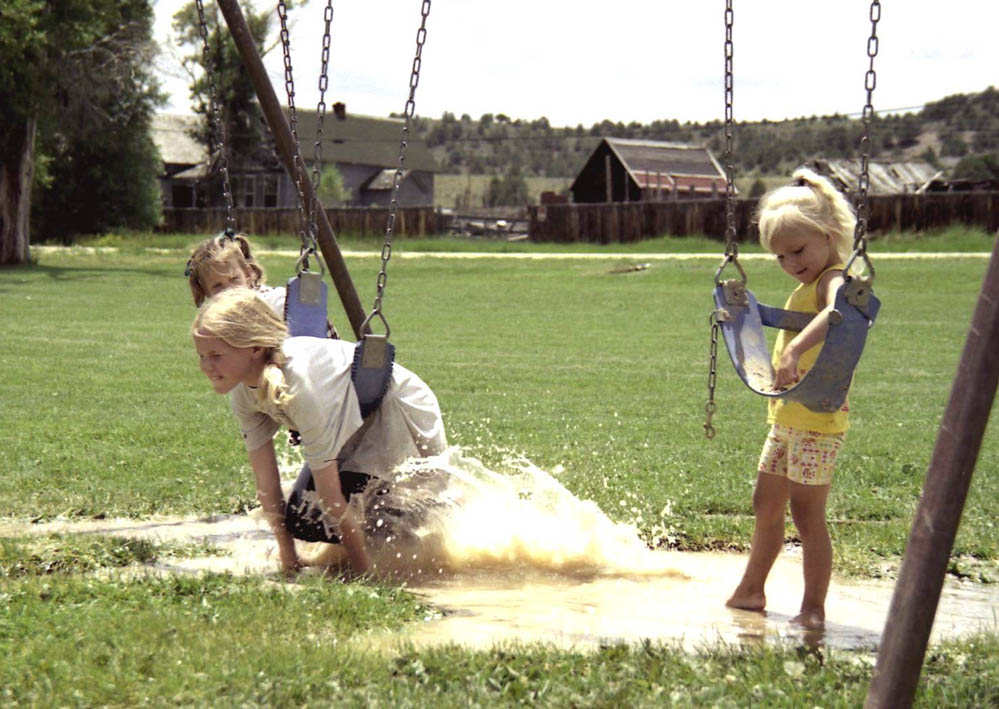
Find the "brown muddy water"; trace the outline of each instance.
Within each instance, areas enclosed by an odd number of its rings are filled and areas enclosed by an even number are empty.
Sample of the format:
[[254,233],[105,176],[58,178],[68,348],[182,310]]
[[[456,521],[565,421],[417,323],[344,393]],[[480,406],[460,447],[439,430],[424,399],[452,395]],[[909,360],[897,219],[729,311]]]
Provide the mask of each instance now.
[[[662,642],[694,650],[718,644],[785,642],[873,651],[884,626],[893,588],[891,582],[833,578],[827,602],[827,624],[823,631],[806,631],[788,622],[797,612],[802,587],[800,555],[788,548],[777,561],[767,585],[768,611],[760,613],[725,608],[724,602],[743,574],[744,554],[648,551],[631,526],[611,521],[594,503],[575,498],[553,476],[522,460],[500,474],[453,449],[432,466],[439,484],[431,487],[434,504],[390,533],[372,543],[377,573],[387,582],[403,584],[437,610],[428,619],[396,633],[367,636],[360,642],[378,651],[452,643],[475,648],[533,643],[585,650],[611,643]],[[9,520],[0,522],[0,536],[57,533],[83,533],[146,539],[154,542],[207,543],[221,550],[217,556],[165,560],[128,573],[218,573],[276,575],[278,564],[272,533],[253,513],[205,518],[161,518],[141,520],[54,521],[38,524]],[[999,632],[999,587],[947,581],[930,637],[932,642],[982,631]],[[313,565],[303,573],[320,573],[341,560],[338,546],[298,543],[301,556]],[[400,504],[422,503],[404,481],[394,487],[401,492]],[[408,478],[423,487],[425,469]],[[293,478],[293,465],[284,473]]]

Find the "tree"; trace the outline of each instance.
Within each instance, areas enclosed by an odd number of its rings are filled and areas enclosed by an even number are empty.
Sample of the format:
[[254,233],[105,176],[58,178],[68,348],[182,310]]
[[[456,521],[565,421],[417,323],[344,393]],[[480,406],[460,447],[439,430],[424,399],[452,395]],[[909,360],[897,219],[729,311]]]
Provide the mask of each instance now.
[[[277,166],[271,142],[264,128],[263,117],[257,101],[254,86],[214,2],[204,2],[205,30],[215,89],[215,100],[219,110],[223,132],[224,146],[219,146],[212,108],[212,83],[205,68],[205,42],[202,37],[200,20],[195,2],[189,2],[174,15],[173,26],[180,43],[191,47],[191,53],[181,60],[191,79],[191,93],[195,112],[204,118],[194,136],[212,155],[212,174],[219,187],[209,192],[219,204],[222,194],[220,168],[223,148],[231,169],[237,173],[250,165]],[[273,11],[256,12],[251,3],[243,3],[242,9],[257,51],[263,57],[269,50],[265,45],[273,23]],[[294,6],[292,2],[285,2],[290,11]]]
[[[152,212],[147,201],[159,167],[148,131],[151,113],[158,96],[150,74],[152,9],[149,0],[5,0],[0,19],[0,144],[0,264],[27,263],[30,258],[30,221],[35,165],[52,202],[56,199],[90,202],[93,212],[110,205],[88,188],[131,163],[140,161],[147,168],[119,183],[113,194],[120,208],[113,218],[73,224],[74,231],[121,226],[144,226]],[[101,152],[81,157],[72,153],[73,147],[102,141],[125,148],[115,153]],[[74,205],[55,202],[60,209]]]
[[954,168],[953,173],[953,178],[976,181],[983,180],[999,180],[999,162],[994,155],[973,155],[962,158]]
[[331,163],[325,166],[321,173],[317,191],[320,202],[326,207],[343,204],[349,200],[351,196],[344,184],[342,175],[335,164]]
[[486,193],[484,197],[484,206],[488,207],[501,206],[518,206],[528,204],[528,191],[526,181],[517,166],[513,165],[503,177],[495,176],[491,179]]

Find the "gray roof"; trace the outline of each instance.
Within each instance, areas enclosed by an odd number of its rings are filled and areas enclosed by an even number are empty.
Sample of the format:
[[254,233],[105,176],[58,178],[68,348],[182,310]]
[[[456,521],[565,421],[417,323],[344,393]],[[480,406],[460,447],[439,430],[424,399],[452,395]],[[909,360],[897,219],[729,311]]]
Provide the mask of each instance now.
[[[347,114],[342,120],[329,111],[323,120],[322,160],[327,163],[362,165],[393,169],[397,167],[404,120]],[[152,137],[165,163],[191,166],[206,163],[207,157],[204,147],[190,136],[190,132],[198,126],[201,117],[196,115],[156,114],[152,124]],[[303,157],[310,166],[313,157],[317,120],[317,112],[298,109],[296,113],[296,128]],[[412,139],[412,133],[407,143],[405,169],[437,173],[440,169],[424,141]]]
[[724,172],[709,151],[704,146],[658,141],[626,139],[607,137],[605,141],[632,174],[657,173],[672,175],[724,177]]
[[[869,194],[895,194],[921,192],[935,179],[944,174],[925,161],[897,162],[881,162],[869,161]],[[859,178],[862,167],[861,159],[846,159],[842,160],[816,160],[809,162],[807,166],[828,177],[838,184],[841,190],[852,192],[859,190]]]
[[[344,118],[337,118],[332,110],[326,113],[323,121],[322,152],[323,161],[341,164],[366,165],[387,168],[397,168],[404,123],[402,119],[372,117],[346,113]],[[317,111],[296,109],[296,128],[302,152],[307,162],[311,164],[316,135]],[[405,169],[437,173],[440,169],[424,141],[414,139],[410,132],[405,161]]]
[[199,125],[200,117],[195,115],[169,114],[154,114],[152,122],[152,138],[165,164],[182,165],[198,165],[206,162],[207,158],[205,147],[189,135]]

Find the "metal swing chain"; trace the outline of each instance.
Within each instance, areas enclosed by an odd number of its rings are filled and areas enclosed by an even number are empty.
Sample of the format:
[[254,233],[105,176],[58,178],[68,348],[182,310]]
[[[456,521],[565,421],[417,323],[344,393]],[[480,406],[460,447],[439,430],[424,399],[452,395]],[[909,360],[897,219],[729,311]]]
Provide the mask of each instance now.
[[[728,263],[734,263],[739,271],[743,283],[747,282],[745,273],[738,261],[734,204],[734,168],[732,155],[733,133],[733,49],[733,27],[734,21],[733,0],[727,0],[724,16],[725,22],[724,63],[725,137],[726,209],[725,250],[722,262],[715,274],[715,283],[718,284],[722,272]],[[712,424],[712,419],[717,410],[715,399],[719,326],[718,313],[713,311],[709,319],[711,327],[711,342],[709,356],[708,391],[708,399],[705,405],[706,418],[703,426],[707,439],[714,439],[716,432]]]
[[[331,39],[330,30],[333,14],[332,0],[328,0],[324,13],[324,32],[322,41],[321,66],[318,82],[319,96],[317,107],[317,126],[314,147],[312,176],[314,198],[310,200],[308,220],[309,236],[313,254],[318,246],[316,238],[317,230],[318,209],[322,208],[319,197],[319,189],[321,182],[323,125],[326,112],[325,94],[328,86],[328,71]],[[321,266],[323,261],[317,258]]]
[[726,240],[725,255],[726,261],[737,261],[738,251],[734,206],[735,193],[734,184],[733,141],[733,25],[734,16],[732,0],[727,0],[725,12],[725,37],[724,50],[725,60],[724,64],[725,70],[724,88],[725,108],[724,116],[725,126],[725,162],[726,184],[726,225],[725,236]]
[[308,254],[314,252],[315,244],[310,242],[307,230],[303,176],[305,172],[304,162],[300,154],[297,130],[297,113],[294,100],[295,92],[290,47],[290,35],[287,23],[287,6],[284,0],[279,0],[277,8],[281,28],[280,33],[283,54],[285,83],[289,112],[289,125],[293,140],[293,164],[295,172],[294,179],[298,197],[297,204],[299,237],[301,244],[299,261],[296,268],[298,273],[308,269]]
[[377,280],[376,295],[372,311],[362,326],[362,333],[369,321],[377,314],[385,326],[388,335],[388,324],[382,312],[382,304],[387,278],[387,266],[391,256],[391,240],[397,214],[399,189],[404,175],[404,166],[411,120],[415,112],[415,94],[418,84],[422,58],[422,52],[426,37],[426,22],[431,6],[431,0],[423,0],[421,11],[421,24],[416,35],[416,49],[410,78],[409,93],[404,112],[405,121],[402,131],[397,169],[394,175],[391,202],[386,227],[386,237],[381,253],[381,267]]
[[872,101],[874,90],[876,86],[876,74],[874,68],[874,60],[878,52],[878,40],[876,32],[881,12],[879,0],[873,0],[870,9],[871,32],[867,44],[867,55],[869,59],[869,66],[865,76],[866,102],[862,112],[863,132],[860,142],[861,154],[861,169],[858,181],[857,209],[857,221],[855,226],[853,252],[843,272],[848,273],[853,262],[858,256],[862,257],[868,271],[870,281],[874,276],[874,268],[867,254],[867,234],[869,215],[869,197],[868,193],[870,184],[869,163],[871,148],[870,134],[874,113]]
[[207,24],[202,0],[196,0],[196,7],[199,19],[199,31],[202,41],[202,54],[209,90],[209,109],[211,113],[214,132],[213,138],[219,154],[220,171],[223,178],[223,196],[227,207],[226,226],[223,234],[231,236],[236,235],[236,226],[232,193],[229,173],[229,169],[224,130],[218,98],[218,88],[212,65]]

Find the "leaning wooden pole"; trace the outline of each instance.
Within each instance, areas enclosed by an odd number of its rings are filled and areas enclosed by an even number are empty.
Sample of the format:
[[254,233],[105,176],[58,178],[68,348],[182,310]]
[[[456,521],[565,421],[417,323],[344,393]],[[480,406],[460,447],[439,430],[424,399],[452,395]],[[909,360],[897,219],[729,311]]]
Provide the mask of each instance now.
[[[274,91],[237,0],[217,0],[243,63],[253,84],[265,118],[275,141],[277,151],[289,174],[295,176],[295,141],[286,117]],[[321,208],[317,210],[317,241],[355,336],[359,338],[366,315],[357,294],[325,210]],[[307,210],[310,199],[320,204],[307,170],[302,169],[301,179]]]
[[913,701],[948,564],[977,457],[999,381],[999,242],[997,238],[938,435],[889,610],[871,683],[865,705],[868,709],[911,706]]

